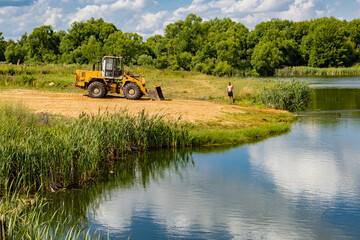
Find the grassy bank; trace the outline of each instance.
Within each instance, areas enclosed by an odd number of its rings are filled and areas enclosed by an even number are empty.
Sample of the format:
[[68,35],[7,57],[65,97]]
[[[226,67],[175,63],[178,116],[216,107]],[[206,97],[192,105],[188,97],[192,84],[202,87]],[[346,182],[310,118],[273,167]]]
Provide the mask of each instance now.
[[40,188],[53,189],[82,184],[101,174],[102,167],[110,161],[125,158],[128,153],[153,149],[168,148],[184,146],[195,146],[215,144],[230,144],[243,143],[264,138],[273,134],[285,132],[289,129],[294,117],[288,113],[268,112],[244,110],[241,114],[230,114],[211,122],[199,122],[194,125],[168,120],[164,120],[164,116],[156,115],[151,116],[143,111],[135,115],[123,111],[112,114],[108,113],[95,115],[84,114],[78,119],[71,119],[61,116],[42,113],[34,114],[20,105],[2,103],[0,107],[0,189],[5,189],[6,183],[23,177],[26,189],[31,188],[35,190]]
[[[163,116],[148,116],[144,111],[135,116],[124,113],[120,113],[100,115],[89,115],[85,114],[78,119],[69,119],[62,116],[31,112],[20,105],[1,103],[0,108],[0,225],[3,239],[103,239],[102,236],[90,236],[89,231],[81,224],[84,219],[80,216],[74,224],[74,219],[68,220],[67,213],[60,210],[53,216],[47,216],[47,201],[39,195],[34,193],[41,190],[78,186],[102,176],[101,172],[116,161],[125,164],[126,156],[132,152],[143,151],[156,148],[168,148],[182,146],[197,146],[227,144],[237,144],[260,140],[272,135],[283,133],[289,130],[294,117],[289,113],[255,109],[236,114],[227,114],[216,120],[209,122],[198,122],[194,125],[176,122],[163,121]],[[152,168],[168,166],[172,162],[172,157],[162,158],[156,162],[142,158],[142,165],[135,165],[141,169],[142,182],[147,180]],[[15,187],[11,187],[11,182],[19,182]],[[134,171],[132,177],[136,176]]]
[[240,114],[228,114],[218,120],[206,122],[199,122],[197,127],[192,132],[193,140],[199,145],[220,145],[225,143],[229,144],[239,144],[261,140],[267,137],[286,132],[290,130],[291,124],[295,119],[293,115],[286,113],[254,111],[250,111],[244,110],[244,112]]
[[0,189],[5,188],[6,183],[23,177],[26,186],[35,190],[42,188],[57,188],[85,182],[90,178],[98,176],[102,166],[108,161],[119,158],[125,157],[127,153],[134,151],[143,151],[149,149],[166,148],[190,145],[192,141],[187,125],[164,120],[162,115],[149,116],[143,111],[136,115],[131,115],[124,111],[113,114],[90,115],[85,113],[78,119],[70,119],[60,116],[56,116],[43,113],[37,114],[33,113],[19,105],[15,106],[11,104],[1,104],[0,109]]

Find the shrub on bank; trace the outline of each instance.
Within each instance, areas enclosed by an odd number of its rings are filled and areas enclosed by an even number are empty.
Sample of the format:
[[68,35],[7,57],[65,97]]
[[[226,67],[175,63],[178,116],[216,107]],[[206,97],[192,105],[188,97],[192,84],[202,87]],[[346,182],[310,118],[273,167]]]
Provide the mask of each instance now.
[[308,104],[311,99],[311,90],[308,83],[300,81],[288,81],[284,82],[280,82],[276,83],[273,87],[269,88],[265,88],[260,95],[260,101],[268,107],[284,110],[287,110],[291,112],[305,110]]

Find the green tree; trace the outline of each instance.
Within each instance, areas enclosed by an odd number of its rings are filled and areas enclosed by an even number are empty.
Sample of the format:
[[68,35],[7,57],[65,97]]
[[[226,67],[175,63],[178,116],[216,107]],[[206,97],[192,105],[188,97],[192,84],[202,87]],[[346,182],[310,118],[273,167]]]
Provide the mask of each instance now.
[[103,57],[104,54],[102,48],[102,44],[96,40],[95,36],[91,36],[89,39],[87,44],[83,44],[80,49],[84,59],[85,59],[85,62],[83,63],[95,62]]
[[135,33],[123,33],[120,31],[116,31],[109,36],[105,41],[104,47],[104,51],[106,55],[122,56],[124,57],[124,63],[129,64],[135,63],[141,54],[146,54],[146,49],[141,36]]
[[191,66],[191,63],[192,57],[191,53],[187,52],[183,52],[178,55],[177,56],[177,60],[179,67],[185,70],[190,70]]
[[144,46],[147,50],[151,56],[155,58],[159,56],[163,53],[167,53],[167,49],[166,47],[167,43],[167,39],[160,35],[156,35],[154,36],[147,39],[147,40],[144,44]]
[[355,19],[346,24],[346,34],[349,40],[353,43],[354,43],[354,49],[355,47],[357,57],[359,57],[360,55],[360,19]]
[[299,66],[305,63],[300,51],[299,46],[294,39],[289,39],[291,40],[281,40],[277,41],[277,46],[282,53],[283,59],[283,64],[287,66]]
[[27,43],[29,58],[32,60],[43,62],[55,62],[57,59],[57,55],[59,52],[59,48],[60,40],[59,36],[55,33],[50,25],[46,25],[34,29],[32,33],[27,37]]
[[5,53],[4,55],[7,46],[7,42],[5,41],[3,36],[1,35],[4,33],[0,32],[0,61],[5,61]]
[[252,56],[251,63],[252,65],[261,76],[270,76],[274,75],[275,71],[275,69],[280,67],[283,63],[284,62],[283,58],[282,53],[278,48],[274,42],[260,42],[255,48]]
[[154,61],[152,57],[148,55],[144,54],[142,55],[140,55],[137,62],[139,64],[137,65],[144,66],[152,66],[154,65]]
[[311,48],[306,50],[309,52],[309,65],[315,67],[330,67],[349,66],[353,64],[355,59],[355,55],[354,46],[346,36],[345,33],[345,29],[342,25],[342,22],[334,18],[324,18],[317,21],[312,32],[310,37],[311,41],[307,47]]
[[60,47],[61,52],[66,54],[76,49],[84,44],[87,44],[89,39],[91,36],[95,37],[96,41],[103,44],[108,37],[113,33],[117,31],[115,25],[111,23],[107,23],[101,18],[95,20],[94,18],[90,18],[87,22],[73,22],[69,31],[63,38]]
[[218,61],[213,71],[213,74],[219,76],[230,76],[232,73],[232,66],[226,61]]
[[310,22],[308,21],[303,21],[299,22],[295,22],[293,26],[294,30],[293,39],[298,45],[301,44],[303,38],[308,35],[310,27]]
[[5,54],[6,60],[7,62],[15,64],[20,60],[20,62],[24,62],[25,58],[27,54],[27,51],[25,47],[18,43],[10,43],[6,49]]
[[[216,43],[215,42],[217,58],[221,61],[226,62],[232,66],[237,68],[240,67],[241,60],[245,60],[247,57],[247,36],[249,32],[247,28],[243,25],[239,23],[232,22],[229,28],[222,34],[220,34],[221,40]],[[227,18],[222,21],[227,21]]]
[[22,64],[26,59],[28,51],[26,43],[27,41],[27,33],[24,33],[21,38],[21,39],[16,42],[12,41],[9,41],[8,45],[4,54],[5,54],[6,60],[8,62],[15,64],[16,64],[19,59]]

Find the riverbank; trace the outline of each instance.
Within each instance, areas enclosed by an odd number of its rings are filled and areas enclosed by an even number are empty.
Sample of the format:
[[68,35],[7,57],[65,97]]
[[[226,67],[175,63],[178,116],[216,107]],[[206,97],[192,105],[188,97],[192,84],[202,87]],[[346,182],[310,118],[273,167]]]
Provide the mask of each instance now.
[[23,175],[27,178],[28,187],[35,189],[44,188],[48,190],[72,186],[78,186],[99,175],[101,166],[115,159],[121,159],[132,152],[163,148],[170,148],[184,146],[194,146],[239,144],[261,139],[288,131],[295,118],[292,114],[283,111],[216,104],[202,101],[164,101],[158,102],[149,100],[137,101],[130,101],[122,98],[118,99],[91,99],[80,94],[48,93],[26,90],[16,90],[12,91],[1,92],[2,98],[16,103],[3,103],[1,107],[1,118],[2,166],[1,184],[3,188],[6,180],[12,181]]
[[[2,237],[10,238],[14,236],[27,235],[30,239],[47,238],[78,239],[80,235],[85,239],[102,239],[100,235],[94,238],[89,235],[89,231],[78,226],[78,222],[54,222],[54,219],[68,219],[61,211],[56,213],[56,218],[46,215],[45,208],[46,200],[37,195],[42,191],[56,191],[66,188],[77,188],[101,180],[103,175],[113,163],[126,160],[128,156],[138,152],[154,149],[201,146],[220,144],[239,144],[263,139],[270,136],[288,131],[294,118],[290,113],[282,111],[206,103],[199,101],[187,101],[188,105],[195,104],[208,104],[206,111],[212,108],[222,106],[225,113],[215,116],[213,120],[205,118],[201,121],[197,119],[191,123],[180,119],[175,119],[173,114],[154,113],[150,115],[144,110],[137,113],[119,110],[107,111],[101,111],[97,113],[84,113],[77,117],[66,117],[60,114],[44,112],[47,108],[32,110],[28,109],[26,105],[36,107],[29,98],[21,101],[2,92],[2,98],[8,96],[6,101],[2,101],[0,105],[0,195],[0,224]],[[45,100],[37,92],[25,90],[38,99]],[[56,104],[61,105],[62,99],[57,95]],[[184,116],[184,119],[194,119],[194,117]],[[10,187],[11,183],[15,183],[16,187]],[[160,103],[150,101],[151,105]],[[36,195],[28,195],[29,191]],[[80,96],[89,101],[88,97]]]

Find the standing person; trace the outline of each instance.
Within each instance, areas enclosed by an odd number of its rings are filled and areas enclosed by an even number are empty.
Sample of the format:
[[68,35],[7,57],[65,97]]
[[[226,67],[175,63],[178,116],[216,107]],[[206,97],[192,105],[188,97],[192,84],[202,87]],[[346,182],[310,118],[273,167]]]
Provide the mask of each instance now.
[[234,104],[233,94],[234,92],[234,86],[231,85],[231,82],[228,82],[227,91],[228,96],[231,103]]

